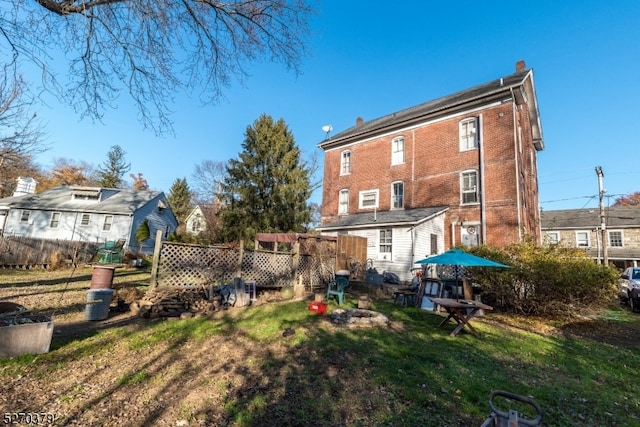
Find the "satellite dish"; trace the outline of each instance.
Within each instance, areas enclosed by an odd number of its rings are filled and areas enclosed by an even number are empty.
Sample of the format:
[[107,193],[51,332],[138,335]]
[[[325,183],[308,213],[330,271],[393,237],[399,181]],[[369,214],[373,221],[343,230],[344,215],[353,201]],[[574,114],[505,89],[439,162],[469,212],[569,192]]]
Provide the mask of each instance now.
[[322,130],[326,133],[327,137],[329,134],[333,129],[334,128],[330,125],[326,125],[322,127]]

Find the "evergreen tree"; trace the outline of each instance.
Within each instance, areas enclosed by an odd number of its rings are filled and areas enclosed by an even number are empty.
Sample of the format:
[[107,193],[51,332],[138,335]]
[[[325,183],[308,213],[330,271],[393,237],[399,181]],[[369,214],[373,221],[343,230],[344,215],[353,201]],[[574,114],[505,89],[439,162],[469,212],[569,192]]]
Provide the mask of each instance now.
[[227,174],[223,182],[223,189],[225,206],[221,212],[222,227],[221,232],[223,238],[228,241],[243,239],[252,240],[257,232],[302,232],[310,221],[310,210],[307,202],[311,194],[311,189],[309,172],[301,158],[301,152],[285,122],[281,119],[276,122],[269,116],[263,114],[247,129],[239,158],[230,160],[227,169]]
[[135,235],[136,240],[139,244],[139,252],[143,252],[142,251],[143,242],[147,240],[151,237],[149,224],[147,219],[145,219],[136,230]]
[[125,157],[126,152],[118,145],[113,145],[107,155],[107,159],[98,169],[99,185],[104,188],[119,188],[123,183],[122,178],[131,168],[131,164],[126,162]]
[[192,208],[191,203],[192,197],[192,193],[187,182],[186,178],[179,178],[174,181],[167,197],[173,212],[177,219],[180,225],[183,225],[185,220]]

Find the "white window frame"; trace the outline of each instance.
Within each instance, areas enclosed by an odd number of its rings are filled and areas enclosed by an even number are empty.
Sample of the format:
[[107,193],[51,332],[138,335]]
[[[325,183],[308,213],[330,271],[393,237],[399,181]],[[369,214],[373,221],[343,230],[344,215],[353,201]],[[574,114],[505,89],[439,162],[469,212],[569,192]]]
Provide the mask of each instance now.
[[80,226],[86,227],[84,226],[90,226],[91,219],[91,215],[87,213],[83,213],[82,215],[81,213]]
[[[359,192],[359,209],[374,209],[379,207],[379,189],[373,190],[367,190]],[[373,205],[369,205],[365,206],[364,201],[365,203],[365,198],[374,196],[374,201]]]
[[51,228],[58,228],[60,221],[61,213],[59,212],[52,212],[49,226]]
[[[460,201],[461,205],[470,205],[479,203],[478,180],[478,172],[475,170],[467,170],[460,173]],[[465,177],[473,175],[475,181],[475,185],[471,187],[466,186]],[[465,195],[474,193],[474,201],[465,201]]]
[[548,244],[558,244],[560,241],[560,233],[555,231],[549,231],[551,232],[547,232],[545,237]]
[[[391,209],[404,209],[404,182],[400,181],[396,181],[391,184]],[[401,188],[401,194],[398,195],[396,191],[398,186]]]
[[459,122],[459,147],[461,152],[473,150],[478,148],[478,119],[475,117],[471,118],[465,119]]
[[393,139],[391,146],[392,148],[391,165],[397,165],[405,163],[405,139],[402,135]]
[[347,189],[343,189],[339,191],[338,210],[338,214],[340,215],[344,215],[348,214],[349,210],[349,190]]
[[[620,247],[624,247],[624,235],[622,230],[608,230],[607,235],[608,243],[609,247],[614,247],[618,248]],[[611,234],[614,233],[619,233],[620,238],[619,241],[620,245],[614,245],[612,242],[612,238]]]
[[[576,247],[580,248],[587,247],[591,247],[590,240],[590,231],[581,230],[575,232],[576,243]],[[585,234],[585,239],[580,238],[580,234],[581,235]],[[581,244],[581,242],[585,242],[587,244]]]
[[20,223],[30,223],[31,215],[31,211],[29,210],[22,210],[21,213],[20,219]]
[[105,231],[110,231],[113,224],[113,215],[106,215],[104,219],[102,230]]
[[350,150],[346,150],[341,153],[340,168],[340,175],[347,175],[351,174],[351,152]]
[[378,235],[378,255],[379,259],[384,260],[392,260],[393,244],[393,228],[386,228],[384,229],[380,229]]

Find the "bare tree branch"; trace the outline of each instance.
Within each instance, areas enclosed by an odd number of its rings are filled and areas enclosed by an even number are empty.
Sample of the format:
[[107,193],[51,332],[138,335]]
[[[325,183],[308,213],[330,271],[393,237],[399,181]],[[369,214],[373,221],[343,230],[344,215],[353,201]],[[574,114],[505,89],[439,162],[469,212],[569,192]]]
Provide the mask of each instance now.
[[[234,79],[241,83],[246,78],[248,62],[262,58],[281,63],[298,73],[309,33],[307,18],[313,9],[303,0],[240,0],[227,2],[210,0],[94,0],[14,0],[0,5],[0,53],[8,53],[16,68],[25,60],[36,64],[42,71],[44,88],[62,98],[84,116],[99,120],[106,109],[115,108],[117,100],[124,90],[137,103],[140,123],[158,133],[171,130],[170,106],[175,94],[182,90],[199,91],[203,103],[217,102]],[[63,53],[69,66],[68,71],[55,68],[56,58]]]

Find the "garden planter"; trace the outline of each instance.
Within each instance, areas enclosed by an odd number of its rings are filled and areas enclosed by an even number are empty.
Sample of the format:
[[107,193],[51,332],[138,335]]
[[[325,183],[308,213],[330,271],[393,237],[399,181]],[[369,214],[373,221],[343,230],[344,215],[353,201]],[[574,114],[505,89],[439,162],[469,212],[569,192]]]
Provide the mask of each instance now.
[[49,350],[53,332],[53,323],[50,317],[42,315],[19,315],[15,317],[14,324],[0,327],[0,357],[16,357],[25,354],[38,354],[47,353]]

